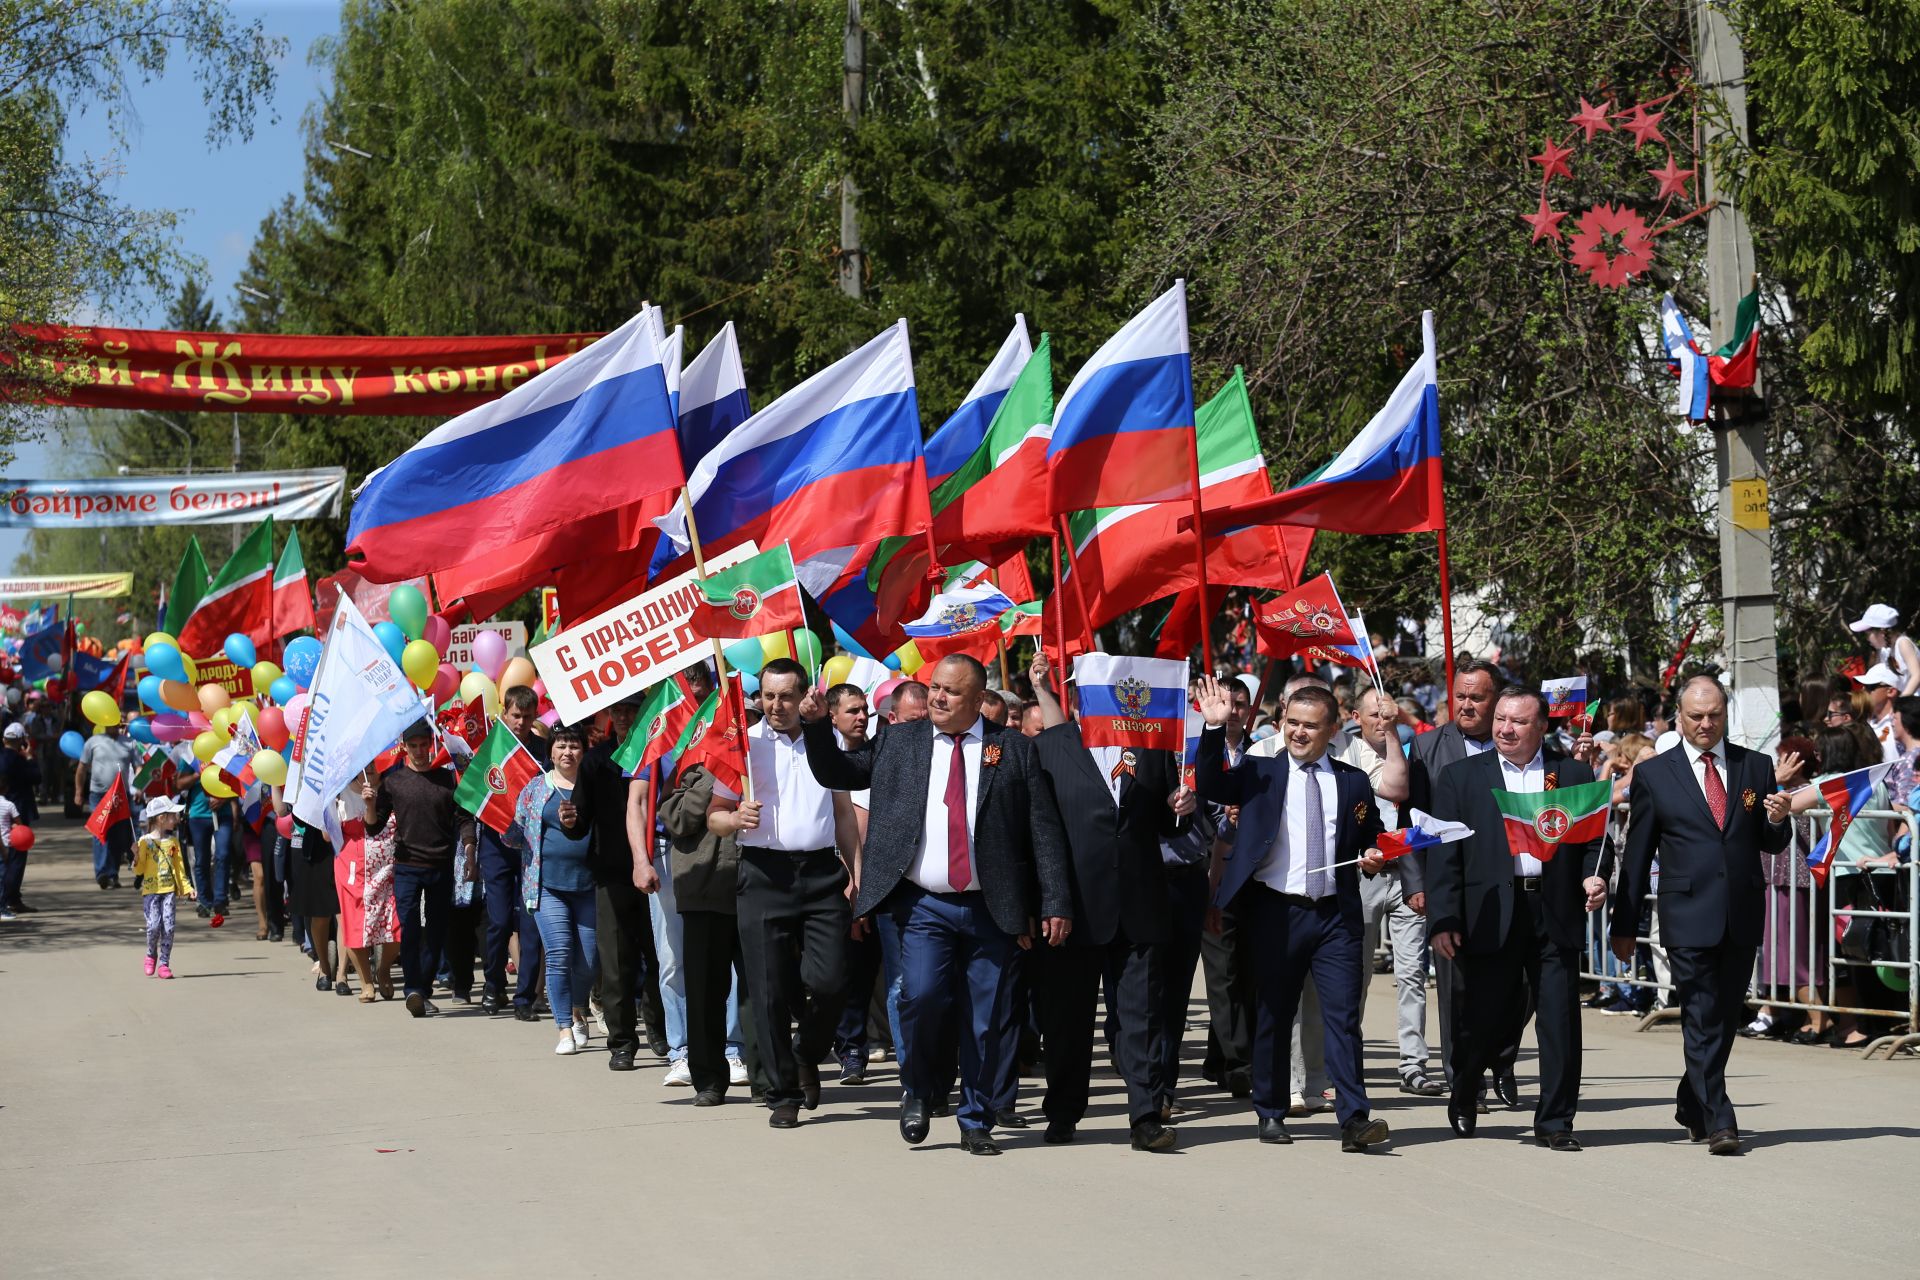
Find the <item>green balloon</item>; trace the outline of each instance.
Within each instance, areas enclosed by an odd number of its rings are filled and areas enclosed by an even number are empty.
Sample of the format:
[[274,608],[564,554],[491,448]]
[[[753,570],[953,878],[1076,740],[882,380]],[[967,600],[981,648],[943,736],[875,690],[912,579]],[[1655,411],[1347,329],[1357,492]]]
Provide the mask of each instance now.
[[409,584],[402,584],[394,589],[388,598],[388,611],[392,620],[410,640],[421,639],[428,614],[426,599],[419,589]]
[[809,630],[797,630],[791,633],[795,660],[801,663],[811,677],[818,674],[822,661],[821,645],[817,636]]
[[1897,992],[1904,992],[1908,990],[1910,982],[1910,971],[1903,967],[1895,967],[1884,965],[1877,965],[1874,970],[1880,981],[1891,990]]

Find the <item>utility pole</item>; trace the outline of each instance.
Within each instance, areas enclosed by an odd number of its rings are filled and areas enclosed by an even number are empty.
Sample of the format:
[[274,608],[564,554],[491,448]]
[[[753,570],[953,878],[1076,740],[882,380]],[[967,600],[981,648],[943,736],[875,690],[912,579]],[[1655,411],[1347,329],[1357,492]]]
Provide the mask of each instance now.
[[[240,471],[242,459],[242,439],[239,413],[231,413],[232,434],[231,471],[236,474]],[[242,524],[236,523],[230,526],[231,550],[237,551],[242,543],[245,528]]]
[[[860,122],[864,93],[864,36],[860,0],[848,0],[844,40],[843,69],[843,112],[849,143]],[[857,212],[858,192],[849,171],[842,174],[840,197],[841,218],[839,272],[841,289],[850,299],[861,299],[864,256],[861,246]]]
[[[1732,681],[1728,736],[1735,743],[1771,752],[1781,728],[1768,493],[1767,429],[1761,376],[1757,370],[1751,398],[1715,399],[1713,424],[1719,506],[1719,536],[1726,657]],[[1750,229],[1731,193],[1722,190],[1710,153],[1716,141],[1730,134],[1743,145],[1748,141],[1744,53],[1720,3],[1694,0],[1696,64],[1700,88],[1719,99],[1721,112],[1708,112],[1703,121],[1705,199],[1715,203],[1707,215],[1707,270],[1712,342],[1716,348],[1732,338],[1739,299],[1755,285],[1756,264]]]

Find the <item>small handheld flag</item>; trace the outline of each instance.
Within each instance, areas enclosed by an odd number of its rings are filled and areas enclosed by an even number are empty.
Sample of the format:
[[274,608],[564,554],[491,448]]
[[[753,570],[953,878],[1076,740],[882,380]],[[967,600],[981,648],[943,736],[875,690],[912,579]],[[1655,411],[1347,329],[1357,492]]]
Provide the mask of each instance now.
[[1462,823],[1435,818],[1416,808],[1408,810],[1408,824],[1399,830],[1384,833],[1377,842],[1377,848],[1386,858],[1391,859],[1439,845],[1467,839],[1475,834],[1473,830]]
[[1603,780],[1538,793],[1516,793],[1497,789],[1492,793],[1504,817],[1511,851],[1517,856],[1525,853],[1543,862],[1549,861],[1562,843],[1582,843],[1602,837],[1612,797],[1612,782]]
[[684,671],[654,686],[640,710],[627,737],[615,752],[613,760],[627,778],[646,775],[655,762],[672,753],[682,734],[695,717],[698,703]]
[[1867,807],[1876,786],[1880,784],[1893,765],[1890,761],[1825,779],[1818,784],[1822,795],[1832,812],[1830,827],[1808,854],[1807,863],[1809,871],[1816,884],[1825,886],[1839,845],[1855,817]]
[[989,581],[983,580],[969,584],[952,586],[936,595],[927,610],[921,617],[903,625],[903,630],[911,637],[943,638],[985,629],[1002,615],[1015,608],[1015,602]]
[[492,729],[460,777],[455,790],[456,803],[496,833],[504,833],[514,820],[514,809],[521,792],[541,771],[536,761],[503,721],[495,721]]
[[1542,681],[1541,691],[1548,701],[1550,718],[1575,717],[1581,715],[1587,708],[1587,678],[1584,674],[1570,677]]
[[790,547],[783,543],[697,581],[700,595],[687,619],[695,634],[716,639],[744,639],[805,627],[806,619]]
[[1088,746],[1116,746],[1184,752],[1187,701],[1188,665],[1185,661],[1088,653],[1074,658],[1073,673],[1079,692],[1082,741]]

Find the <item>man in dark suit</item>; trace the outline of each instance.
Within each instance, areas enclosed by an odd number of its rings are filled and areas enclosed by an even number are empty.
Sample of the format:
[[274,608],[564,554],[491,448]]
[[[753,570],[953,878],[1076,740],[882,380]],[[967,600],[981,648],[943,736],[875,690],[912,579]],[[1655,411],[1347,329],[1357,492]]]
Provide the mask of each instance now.
[[1159,961],[1173,930],[1172,908],[1160,850],[1160,839],[1179,835],[1182,817],[1195,808],[1194,794],[1179,785],[1179,765],[1171,751],[1084,745],[1079,724],[1068,722],[1049,685],[1050,673],[1044,656],[1037,655],[1030,674],[1046,727],[1033,741],[1059,811],[1075,815],[1067,830],[1075,928],[1068,944],[1037,954],[1037,990],[1045,1048],[1047,1143],[1070,1143],[1088,1105],[1096,1009],[1103,975],[1109,976],[1109,1001],[1114,1023],[1114,1061],[1126,1085],[1131,1144],[1135,1150],[1166,1151],[1176,1144],[1175,1132],[1161,1123],[1161,1100],[1174,1092],[1153,1052],[1163,999]]
[[1725,742],[1728,696],[1717,680],[1699,675],[1684,686],[1677,706],[1681,745],[1636,766],[1630,786],[1628,835],[1610,915],[1615,956],[1630,964],[1635,950],[1635,927],[1649,884],[1656,850],[1660,864],[1657,905],[1661,939],[1667,949],[1682,1017],[1685,1070],[1677,1088],[1675,1118],[1695,1141],[1707,1140],[1711,1154],[1730,1156],[1741,1149],[1734,1110],[1725,1090],[1725,1070],[1735,1033],[1745,1016],[1745,993],[1762,933],[1766,887],[1760,854],[1783,851],[1792,835],[1789,818],[1777,802],[1765,803],[1778,790],[1772,763],[1766,756]]
[[1542,1089],[1534,1120],[1536,1142],[1557,1151],[1581,1150],[1572,1128],[1579,1092],[1582,1054],[1579,994],[1580,954],[1585,938],[1584,915],[1605,901],[1607,882],[1598,841],[1560,845],[1548,861],[1513,852],[1495,792],[1537,793],[1593,782],[1591,767],[1548,746],[1549,708],[1543,695],[1510,685],[1497,698],[1493,720],[1493,750],[1457,761],[1440,774],[1433,815],[1468,825],[1474,836],[1429,849],[1425,879],[1432,949],[1451,960],[1451,985],[1440,995],[1453,1004],[1454,1052],[1448,1113],[1454,1132],[1468,1138],[1475,1132],[1478,1099],[1487,1070],[1498,1068],[1504,1048],[1518,1043],[1533,1005]]
[[1389,1138],[1387,1122],[1372,1117],[1362,1079],[1359,992],[1366,975],[1361,953],[1363,928],[1358,864],[1364,857],[1367,875],[1385,867],[1374,847],[1383,829],[1365,773],[1331,758],[1327,748],[1340,724],[1339,706],[1328,690],[1302,687],[1286,701],[1282,722],[1285,755],[1247,758],[1226,769],[1224,727],[1231,710],[1230,696],[1216,679],[1202,677],[1198,701],[1206,724],[1198,748],[1195,783],[1202,799],[1240,807],[1237,841],[1219,863],[1214,911],[1231,903],[1252,956],[1257,988],[1252,1090],[1262,1143],[1291,1143],[1283,1121],[1289,1109],[1291,1028],[1303,981],[1311,972],[1321,1004],[1328,1075],[1335,1088],[1343,1151],[1358,1152]]
[[820,785],[833,790],[871,790],[867,837],[856,865],[855,917],[880,907],[893,913],[904,936],[901,1029],[905,1052],[901,1134],[910,1144],[924,1141],[940,1057],[937,1046],[956,1006],[967,1022],[958,1029],[963,1102],[957,1114],[963,1149],[982,1156],[1000,1153],[989,1132],[998,1112],[1013,1102],[1012,956],[1039,932],[1050,946],[1064,943],[1072,927],[1072,912],[1063,827],[1031,741],[980,716],[986,685],[986,669],[971,657],[952,655],[935,665],[930,676],[927,719],[889,726],[857,748],[840,749],[817,692],[802,705],[809,765]]

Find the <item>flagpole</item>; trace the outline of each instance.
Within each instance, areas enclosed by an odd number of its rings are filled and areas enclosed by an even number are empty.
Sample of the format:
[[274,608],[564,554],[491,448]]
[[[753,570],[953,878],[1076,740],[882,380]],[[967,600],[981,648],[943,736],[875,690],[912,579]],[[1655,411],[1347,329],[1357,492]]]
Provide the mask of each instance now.
[[1442,614],[1446,685],[1445,698],[1450,701],[1453,689],[1455,657],[1451,608],[1450,575],[1448,553],[1447,534],[1444,524],[1444,500],[1442,500],[1442,527],[1437,530],[1440,599]]
[[1197,604],[1202,653],[1202,672],[1210,675],[1212,670],[1211,655],[1211,618],[1208,599],[1208,584],[1205,559],[1205,533],[1203,511],[1202,482],[1198,454],[1197,423],[1188,426],[1192,471],[1192,498],[1196,577]]
[[[1011,690],[1009,675],[1007,653],[1004,628],[999,625],[999,621],[995,618],[996,638],[1001,684],[1002,689]],[[997,567],[989,570],[989,577],[996,589],[1000,589]]]
[[[682,486],[681,503],[686,522],[689,543],[698,575],[702,578],[708,577],[698,533],[694,509],[688,490]],[[719,638],[714,636],[711,640],[716,668],[717,687],[723,699],[727,697],[727,663]],[[749,749],[746,753],[749,768],[743,775],[743,798],[751,803],[753,796]],[[743,738],[746,726],[743,715],[741,723]]]
[[[1067,657],[1064,611],[1064,576],[1062,572],[1058,523],[1055,519],[1050,539],[1054,580],[1050,595],[1054,608],[1056,636],[1063,667],[1054,686],[1064,694],[1066,683]],[[1038,650],[1044,651],[1044,636],[1034,638]],[[1063,707],[1066,701],[1063,695],[1062,701]]]
[[[1083,582],[1077,559],[1077,550],[1072,539],[1070,524],[1067,517],[1063,515],[1055,517],[1066,535],[1065,540],[1074,596],[1080,614],[1082,639],[1087,649],[1093,652],[1096,648],[1089,609],[1085,600]],[[1063,643],[1063,664],[1066,658]]]

